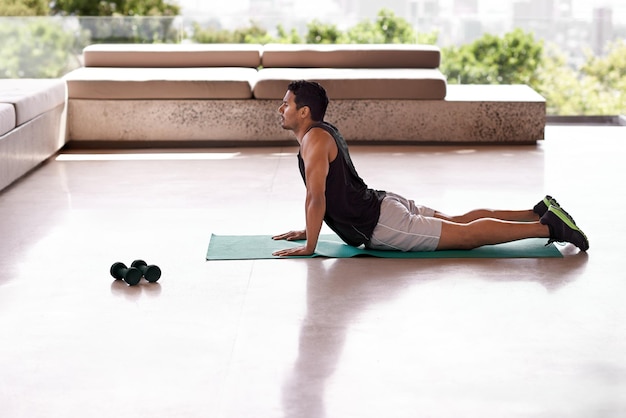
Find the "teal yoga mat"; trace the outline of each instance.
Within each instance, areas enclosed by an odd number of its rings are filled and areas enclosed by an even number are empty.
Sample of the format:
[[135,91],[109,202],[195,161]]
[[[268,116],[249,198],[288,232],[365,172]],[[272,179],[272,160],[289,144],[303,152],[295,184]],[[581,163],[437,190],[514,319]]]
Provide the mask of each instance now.
[[[546,239],[528,239],[502,244],[485,246],[471,250],[452,250],[428,252],[408,252],[371,250],[349,246],[341,241],[339,237],[333,234],[320,235],[315,255],[297,258],[325,257],[336,258],[346,258],[360,256],[370,256],[384,258],[556,258],[563,256],[553,243],[545,247]],[[242,260],[279,258],[272,255],[273,252],[281,249],[298,246],[303,243],[296,241],[274,241],[270,235],[211,235],[206,260]]]

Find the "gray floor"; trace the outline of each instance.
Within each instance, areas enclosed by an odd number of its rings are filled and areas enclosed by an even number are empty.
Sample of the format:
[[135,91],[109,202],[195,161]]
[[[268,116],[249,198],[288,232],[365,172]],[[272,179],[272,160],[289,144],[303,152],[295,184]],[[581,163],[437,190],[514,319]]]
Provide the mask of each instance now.
[[[546,140],[535,146],[353,146],[353,160],[370,186],[400,193],[445,212],[456,213],[479,207],[528,209],[547,193],[554,195],[587,234],[592,245],[587,255],[566,244],[563,259],[456,259],[452,260],[328,259],[233,261],[204,261],[210,234],[272,234],[303,227],[304,188],[297,172],[294,147],[149,151],[114,151],[62,154],[0,194],[0,414],[3,418],[70,417],[291,417],[296,418],[395,417],[626,417],[626,276],[621,238],[626,235],[623,219],[626,128],[591,126],[547,126]],[[161,266],[164,275],[158,283],[129,287],[113,280],[108,271],[114,261],[130,262],[138,257]]]

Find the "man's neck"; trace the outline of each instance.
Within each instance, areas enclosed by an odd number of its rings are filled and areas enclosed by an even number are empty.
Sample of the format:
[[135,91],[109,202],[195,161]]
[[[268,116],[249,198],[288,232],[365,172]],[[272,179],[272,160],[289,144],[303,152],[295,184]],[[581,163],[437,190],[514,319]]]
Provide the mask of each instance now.
[[303,126],[303,127],[296,132],[295,133],[299,144],[302,144],[302,142],[307,133],[316,125],[320,122],[310,121],[311,122]]

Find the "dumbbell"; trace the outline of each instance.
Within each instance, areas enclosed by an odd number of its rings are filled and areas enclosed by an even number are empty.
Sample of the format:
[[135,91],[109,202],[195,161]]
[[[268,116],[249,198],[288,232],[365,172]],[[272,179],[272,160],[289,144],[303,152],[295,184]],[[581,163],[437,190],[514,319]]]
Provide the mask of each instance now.
[[125,264],[120,262],[116,262],[111,266],[110,270],[110,274],[117,280],[121,280],[125,281],[128,285],[132,286],[137,285],[140,281],[143,274],[139,268],[133,267],[128,268]]
[[149,265],[143,260],[139,259],[132,262],[131,267],[140,270],[143,275],[148,282],[153,283],[157,282],[161,276],[161,269],[156,265]]

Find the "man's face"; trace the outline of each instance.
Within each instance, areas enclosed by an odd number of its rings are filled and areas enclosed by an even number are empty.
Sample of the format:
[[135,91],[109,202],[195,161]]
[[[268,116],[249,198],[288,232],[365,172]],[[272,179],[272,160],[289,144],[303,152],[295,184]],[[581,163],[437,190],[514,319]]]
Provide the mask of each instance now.
[[298,110],[296,107],[295,99],[295,95],[289,89],[284,97],[281,105],[278,110],[280,117],[280,122],[283,129],[292,130],[297,126],[298,122]]

